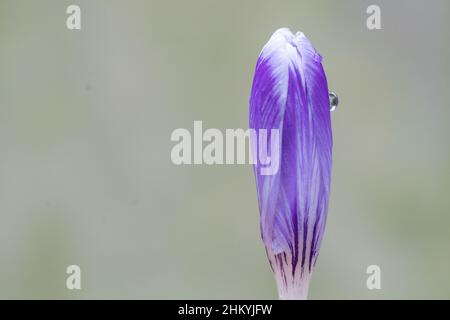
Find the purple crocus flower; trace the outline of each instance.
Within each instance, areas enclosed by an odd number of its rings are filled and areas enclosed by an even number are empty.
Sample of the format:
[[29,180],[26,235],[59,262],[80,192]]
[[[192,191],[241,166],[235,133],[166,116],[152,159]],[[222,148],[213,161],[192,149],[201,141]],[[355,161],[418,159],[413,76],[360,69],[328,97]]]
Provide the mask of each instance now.
[[[283,299],[299,299],[306,298],[311,274],[317,258],[325,226],[329,202],[332,156],[332,135],[330,119],[330,105],[327,81],[322,65],[322,58],[303,33],[299,32],[293,35],[289,29],[284,28],[276,31],[262,50],[256,65],[250,100],[250,128],[256,131],[278,129],[279,133],[279,163],[279,169],[274,175],[264,175],[259,172],[262,166],[257,160],[254,166],[260,215],[261,232],[268,258],[277,282],[279,297]],[[270,145],[270,135],[265,142]],[[253,157],[257,158],[253,149]]]

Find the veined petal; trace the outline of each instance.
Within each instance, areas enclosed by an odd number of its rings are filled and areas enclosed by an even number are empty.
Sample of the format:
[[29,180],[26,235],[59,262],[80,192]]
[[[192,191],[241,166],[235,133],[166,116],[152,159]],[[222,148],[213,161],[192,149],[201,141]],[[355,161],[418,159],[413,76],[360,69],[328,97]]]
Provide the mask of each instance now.
[[[332,138],[327,80],[322,65],[322,58],[303,33],[292,34],[289,29],[279,29],[272,36],[263,49],[257,61],[250,100],[250,127],[258,132],[262,129],[278,129],[280,137],[279,169],[274,175],[261,175],[261,162],[257,161],[254,167],[259,205],[262,238],[273,270],[282,282],[295,281],[296,275],[301,278],[305,271],[311,272],[317,257],[325,226],[329,200],[332,158]],[[266,139],[269,145],[271,136]],[[258,158],[254,151],[254,160]]]

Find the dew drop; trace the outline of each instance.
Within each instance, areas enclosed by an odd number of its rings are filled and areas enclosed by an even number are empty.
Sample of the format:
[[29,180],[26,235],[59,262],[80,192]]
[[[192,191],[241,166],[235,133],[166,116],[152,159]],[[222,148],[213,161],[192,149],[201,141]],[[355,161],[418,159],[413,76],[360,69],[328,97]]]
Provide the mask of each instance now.
[[330,110],[330,111],[334,111],[338,106],[339,102],[339,99],[336,93],[332,91],[330,92],[329,92]]

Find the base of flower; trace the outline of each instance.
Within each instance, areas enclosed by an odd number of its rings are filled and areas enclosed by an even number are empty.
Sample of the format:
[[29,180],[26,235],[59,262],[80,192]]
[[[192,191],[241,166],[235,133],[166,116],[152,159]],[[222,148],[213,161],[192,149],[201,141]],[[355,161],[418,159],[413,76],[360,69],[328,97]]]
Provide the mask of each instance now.
[[310,281],[312,273],[306,268],[302,269],[298,266],[293,270],[292,262],[289,255],[285,254],[281,254],[277,255],[269,255],[269,257],[274,274],[278,290],[278,295],[280,300],[306,300],[308,295]]
[[278,295],[280,300],[306,300],[308,296],[309,286],[311,274],[305,272],[302,276],[290,277],[291,279],[287,281],[280,277],[276,274],[275,276],[277,284],[278,290]]

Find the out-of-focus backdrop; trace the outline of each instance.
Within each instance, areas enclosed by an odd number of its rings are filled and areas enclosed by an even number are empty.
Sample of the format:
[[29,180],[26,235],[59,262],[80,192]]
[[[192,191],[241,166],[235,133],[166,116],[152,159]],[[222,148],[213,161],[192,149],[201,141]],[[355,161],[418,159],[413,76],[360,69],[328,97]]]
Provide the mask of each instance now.
[[[450,4],[447,0],[419,1],[375,1],[381,8],[382,30],[367,30],[366,9],[373,1],[350,0],[344,1],[227,1],[197,0],[186,1],[50,0],[0,0],[0,298],[277,298],[276,289],[260,238],[257,200],[252,170],[249,165],[207,166],[175,166],[170,159],[172,130],[179,128],[193,129],[193,120],[202,120],[205,128],[248,128],[248,100],[256,58],[273,31],[283,26],[304,32],[323,56],[330,88],[338,93],[341,105],[332,115],[334,138],[334,157],[331,202],[328,222],[309,298],[450,298],[450,156],[449,147],[450,29],[448,23]],[[66,27],[66,7],[72,3],[81,6],[82,30],[70,32]],[[82,290],[66,290],[66,266],[78,264],[82,271]],[[381,266],[381,290],[366,289],[366,267],[373,264]]]

